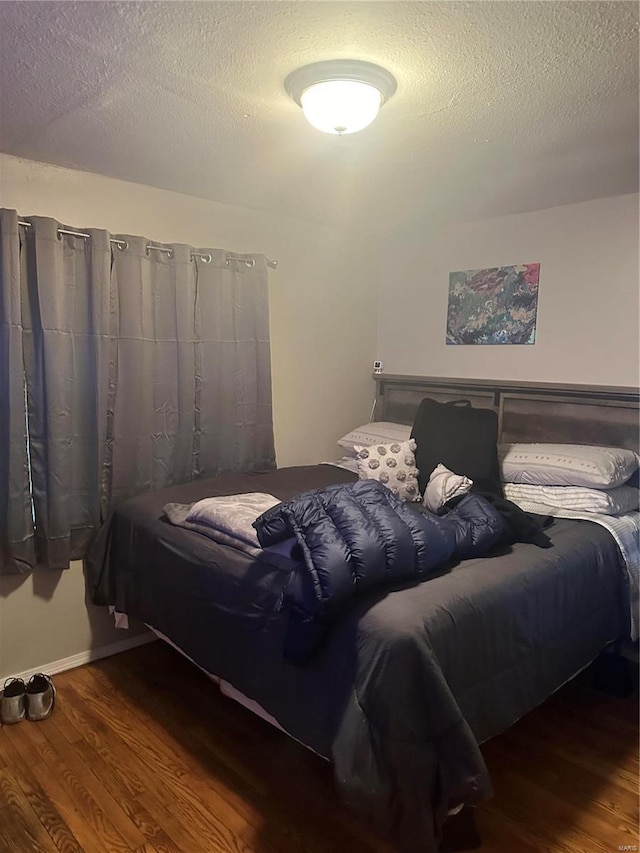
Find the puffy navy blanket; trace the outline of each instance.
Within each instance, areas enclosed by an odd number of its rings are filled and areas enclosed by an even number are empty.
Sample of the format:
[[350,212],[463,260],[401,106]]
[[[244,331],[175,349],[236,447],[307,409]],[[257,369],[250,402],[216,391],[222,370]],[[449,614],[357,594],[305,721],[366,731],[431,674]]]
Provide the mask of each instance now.
[[488,501],[477,495],[467,495],[446,516],[436,516],[416,506],[403,502],[375,479],[301,493],[263,513],[254,524],[261,547],[268,549],[294,536],[300,547],[300,563],[291,576],[284,595],[290,611],[289,626],[284,645],[284,657],[292,663],[305,663],[321,642],[332,618],[359,592],[386,581],[423,580],[447,570],[454,561],[483,555],[498,542],[504,531],[504,518]]

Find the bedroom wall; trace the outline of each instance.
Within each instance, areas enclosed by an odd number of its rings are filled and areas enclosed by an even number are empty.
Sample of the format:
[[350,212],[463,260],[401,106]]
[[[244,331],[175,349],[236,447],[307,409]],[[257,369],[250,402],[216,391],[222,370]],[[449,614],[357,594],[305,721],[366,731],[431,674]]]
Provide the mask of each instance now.
[[[0,206],[17,209],[21,215],[49,215],[68,225],[78,227],[102,227],[114,232],[141,234],[160,242],[184,242],[199,246],[223,247],[237,252],[258,251],[278,260],[280,266],[270,274],[270,309],[275,443],[279,466],[318,462],[339,456],[336,438],[368,419],[374,389],[370,378],[375,349],[377,308],[375,259],[368,242],[360,235],[305,221],[219,204],[163,190],[0,154]],[[0,678],[122,640],[125,632],[114,630],[106,613],[85,603],[81,563],[76,563],[65,573],[37,573],[24,579],[0,578]]]
[[[490,219],[434,230],[423,224],[387,241],[382,248],[377,357],[383,360],[385,373],[634,386],[640,385],[638,234],[638,194],[631,194],[501,218]],[[535,345],[446,346],[445,338],[449,272],[531,262],[541,263],[536,338]]]

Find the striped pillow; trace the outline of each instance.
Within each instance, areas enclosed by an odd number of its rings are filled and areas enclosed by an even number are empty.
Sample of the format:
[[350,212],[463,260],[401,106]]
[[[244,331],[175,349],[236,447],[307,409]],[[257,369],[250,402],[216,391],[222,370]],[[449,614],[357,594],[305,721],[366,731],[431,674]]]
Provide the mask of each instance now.
[[371,422],[355,429],[345,435],[338,440],[338,445],[344,449],[347,455],[355,456],[357,452],[355,449],[355,445],[366,446],[408,441],[411,433],[411,426],[392,422]]
[[502,482],[552,486],[580,486],[599,489],[616,487],[626,483],[639,467],[639,455],[631,450],[614,447],[571,444],[520,443],[498,445],[498,453]]
[[598,513],[608,515],[619,515],[638,510],[640,503],[640,489],[629,486],[620,486],[609,489],[593,489],[584,487],[564,486],[549,486],[506,483],[504,487],[505,497],[516,504],[520,502],[531,502],[555,508],[567,510]]

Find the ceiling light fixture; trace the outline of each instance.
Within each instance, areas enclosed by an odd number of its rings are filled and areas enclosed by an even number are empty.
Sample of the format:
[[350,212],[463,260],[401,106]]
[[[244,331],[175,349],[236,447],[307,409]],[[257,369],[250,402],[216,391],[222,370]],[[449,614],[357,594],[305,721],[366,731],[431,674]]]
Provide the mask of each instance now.
[[324,132],[342,135],[353,133],[362,130],[374,120],[380,108],[395,92],[397,84],[392,74],[379,66],[361,60],[330,60],[310,64],[294,71],[285,79],[285,90],[302,108],[305,116],[312,126]]

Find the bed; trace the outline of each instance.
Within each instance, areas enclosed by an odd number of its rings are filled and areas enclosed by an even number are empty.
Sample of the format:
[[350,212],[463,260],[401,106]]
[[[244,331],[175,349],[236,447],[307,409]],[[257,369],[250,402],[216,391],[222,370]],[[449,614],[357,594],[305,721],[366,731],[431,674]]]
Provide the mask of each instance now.
[[[222,684],[228,694],[248,705],[333,764],[337,786],[344,801],[404,853],[430,853],[437,849],[448,816],[463,806],[476,806],[492,794],[479,744],[509,727],[587,665],[607,646],[629,634],[629,587],[616,541],[602,525],[558,518],[549,532],[554,548],[545,550],[519,542],[505,553],[456,563],[426,582],[401,582],[372,589],[354,599],[335,621],[324,645],[306,666],[285,663],[282,652],[287,617],[281,606],[288,571],[193,532],[167,523],[162,507],[171,502],[189,504],[214,495],[267,492],[283,501],[303,491],[357,481],[355,473],[330,465],[313,465],[261,473],[229,474],[140,496],[120,504],[103,529],[86,564],[93,600],[144,622]],[[426,396],[443,401],[462,398],[499,413],[499,441],[576,441],[637,449],[638,391],[631,389],[496,383],[377,375],[376,418],[410,424],[421,399]]]

